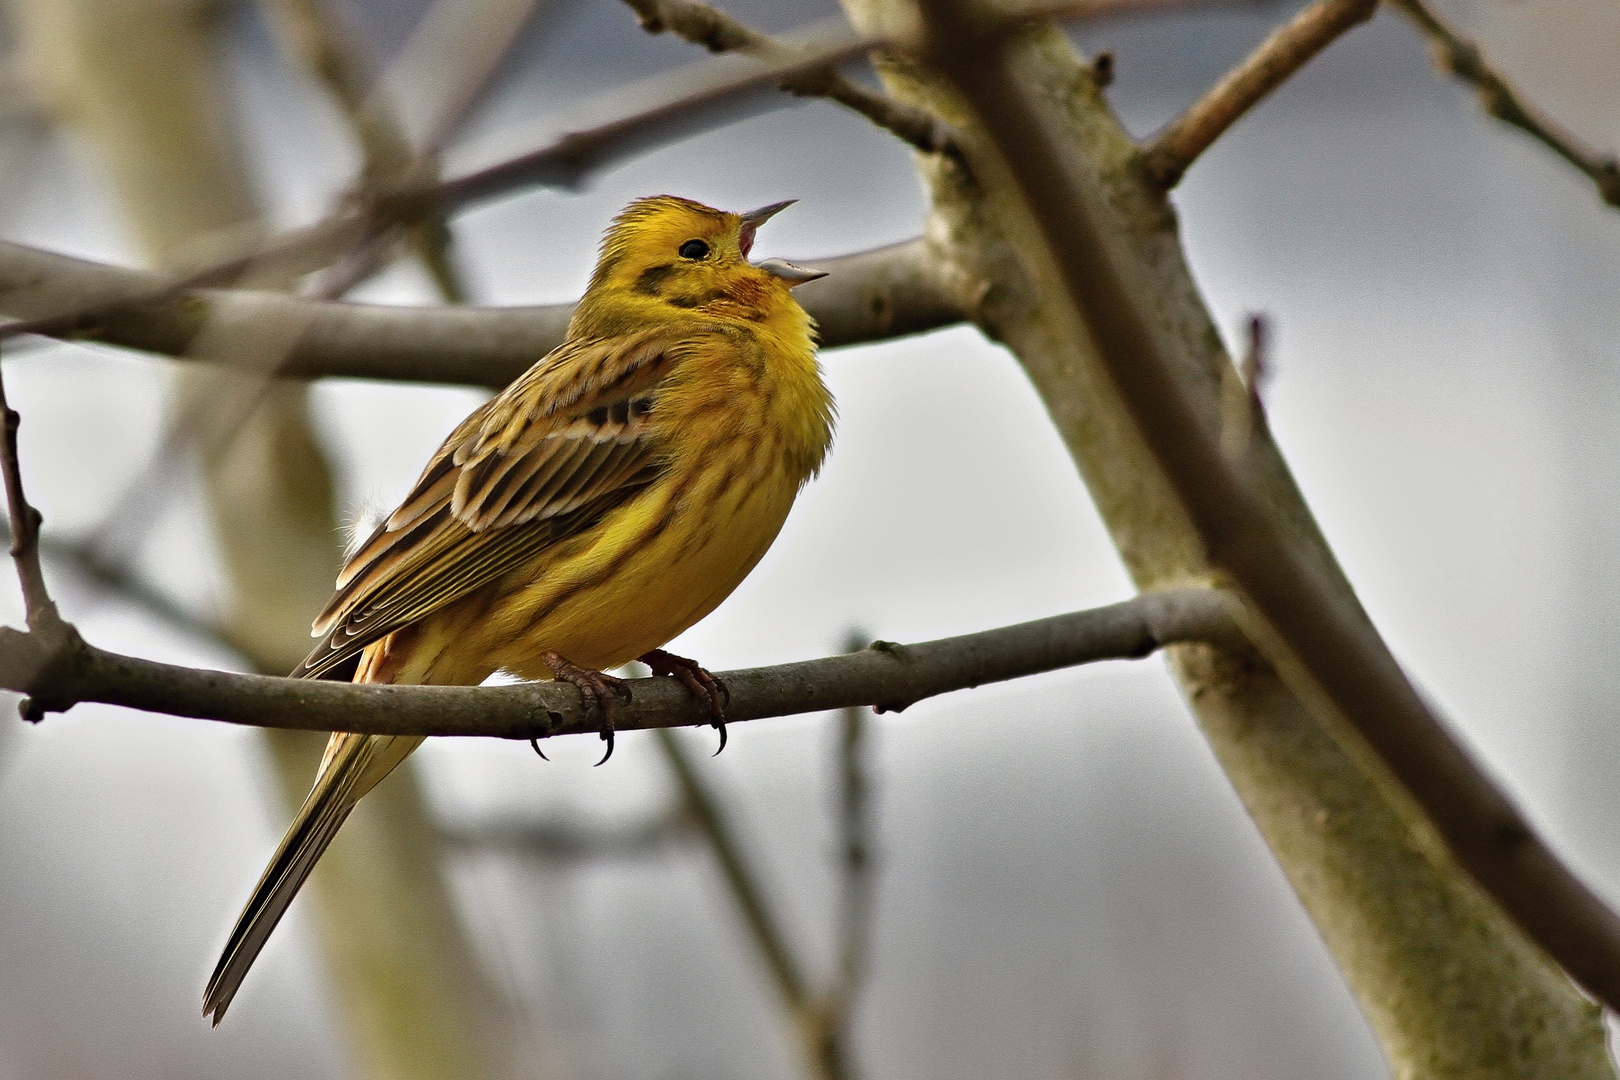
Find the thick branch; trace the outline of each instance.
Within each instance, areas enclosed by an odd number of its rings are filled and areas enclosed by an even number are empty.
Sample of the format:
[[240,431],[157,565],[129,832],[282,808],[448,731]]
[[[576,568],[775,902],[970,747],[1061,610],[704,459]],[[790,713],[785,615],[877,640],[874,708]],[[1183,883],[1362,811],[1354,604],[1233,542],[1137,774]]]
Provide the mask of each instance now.
[[1167,189],[1176,185],[1194,160],[1243,115],[1349,29],[1372,18],[1378,0],[1318,0],[1265,40],[1257,49],[1188,110],[1159,133],[1142,151],[1142,165],[1157,184]]
[[1620,163],[1613,154],[1604,155],[1582,143],[1578,138],[1520,98],[1512,86],[1487,62],[1477,44],[1462,37],[1419,0],[1390,0],[1391,5],[1411,20],[1430,38],[1437,64],[1444,71],[1473,86],[1486,113],[1529,134],[1589,177],[1595,184],[1604,202],[1620,208]]
[[1242,622],[1275,668],[1325,719],[1345,722],[1417,802],[1457,860],[1515,921],[1582,986],[1612,1009],[1620,1005],[1620,921],[1556,856],[1427,707],[1354,600],[1293,542],[1256,486],[1253,472],[1223,454],[1218,435],[1179,374],[1180,356],[1135,256],[1109,228],[1111,210],[1056,140],[1017,77],[1012,42],[977,23],[965,0],[925,0],[931,61],[957,85],[978,115],[1056,268],[1073,323],[1095,339],[1102,363],[1134,426],[1170,486],[1211,562],[1247,599]]
[[[834,65],[823,65],[783,79],[781,88],[797,95],[829,98],[855,111],[923,153],[946,153],[959,156],[955,132],[942,120],[923,109],[897,101],[862,86],[840,73]],[[784,44],[743,24],[726,13],[698,0],[625,0],[638,16],[642,27],[651,33],[670,31],[713,52],[738,51],[770,60],[792,55]]]
[[[279,294],[238,290],[168,291],[163,277],[0,242],[0,313],[39,325],[58,312],[95,309],[91,316],[47,328],[53,332],[181,358],[204,323],[226,319],[222,325],[290,325],[307,327],[279,370],[285,375],[303,378],[333,376],[503,387],[562,340],[573,305],[515,308],[411,308],[322,302]],[[819,323],[824,346],[850,345],[916,333],[960,322],[964,306],[920,239],[851,256],[812,260],[830,276],[799,288],[798,296]]]
[[[500,687],[409,687],[302,680],[186,668],[102,651],[74,636],[66,647],[54,650],[37,636],[0,626],[0,687],[29,694],[38,710],[63,711],[80,702],[96,701],[156,712],[274,728],[389,734],[484,736],[524,740],[597,730],[574,687],[553,682]],[[880,643],[855,654],[722,674],[731,693],[726,716],[731,722],[864,705],[895,711],[942,693],[1100,660],[1142,658],[1171,643],[1236,639],[1221,596],[1210,589],[1155,592],[1112,606],[911,646]],[[620,731],[709,724],[713,719],[676,679],[667,677],[633,681],[633,700],[620,705],[614,720]]]

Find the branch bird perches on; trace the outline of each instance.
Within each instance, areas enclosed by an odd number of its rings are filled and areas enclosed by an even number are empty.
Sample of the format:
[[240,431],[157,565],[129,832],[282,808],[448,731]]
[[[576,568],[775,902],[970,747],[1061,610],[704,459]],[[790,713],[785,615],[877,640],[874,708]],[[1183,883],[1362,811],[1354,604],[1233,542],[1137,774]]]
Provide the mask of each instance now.
[[[381,686],[201,670],[134,658],[94,648],[63,622],[67,634],[49,638],[0,626],[0,687],[28,694],[23,713],[31,720],[90,700],[157,712],[266,727],[397,735],[484,736],[524,740],[598,731],[599,722],[586,708],[576,687],[554,682],[494,687]],[[893,711],[942,693],[1100,660],[1142,658],[1169,644],[1238,638],[1218,591],[1191,589],[1146,594],[1119,604],[917,645],[879,642],[857,653],[764,668],[719,673],[731,692],[726,719],[731,722],[865,705]],[[631,679],[632,699],[617,708],[615,723],[620,730],[709,725],[713,719],[676,678]]]

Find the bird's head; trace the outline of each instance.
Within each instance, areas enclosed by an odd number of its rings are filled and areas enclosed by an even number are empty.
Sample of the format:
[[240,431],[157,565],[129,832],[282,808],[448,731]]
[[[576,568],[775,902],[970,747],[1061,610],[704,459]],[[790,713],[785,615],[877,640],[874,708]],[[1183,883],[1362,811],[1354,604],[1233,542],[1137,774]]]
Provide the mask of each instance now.
[[581,306],[581,314],[608,306],[630,305],[643,310],[661,305],[671,313],[694,311],[718,317],[765,318],[782,302],[792,303],[787,290],[825,274],[773,259],[754,264],[748,260],[758,226],[791,204],[790,200],[741,214],[717,210],[687,199],[662,195],[636,200],[617,216],[604,239],[598,264]]

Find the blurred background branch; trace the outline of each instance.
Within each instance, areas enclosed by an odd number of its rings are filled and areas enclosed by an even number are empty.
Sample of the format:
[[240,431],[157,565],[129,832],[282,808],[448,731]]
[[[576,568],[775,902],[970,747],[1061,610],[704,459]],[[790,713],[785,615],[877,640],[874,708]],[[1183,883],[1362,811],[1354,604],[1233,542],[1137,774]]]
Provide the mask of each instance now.
[[1570,131],[1527,102],[1488,60],[1477,44],[1459,35],[1447,22],[1421,0],[1388,0],[1389,4],[1416,25],[1430,40],[1435,60],[1440,70],[1473,87],[1486,114],[1522,131],[1592,179],[1605,203],[1620,208],[1620,163],[1613,154],[1603,154],[1582,142]]

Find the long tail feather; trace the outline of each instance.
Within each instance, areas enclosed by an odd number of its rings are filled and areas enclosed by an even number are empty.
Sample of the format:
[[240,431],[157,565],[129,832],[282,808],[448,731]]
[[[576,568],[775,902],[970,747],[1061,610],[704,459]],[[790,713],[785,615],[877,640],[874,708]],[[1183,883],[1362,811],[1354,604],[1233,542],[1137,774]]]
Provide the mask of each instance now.
[[372,736],[345,736],[332,748],[312,789],[238,919],[205,992],[203,1011],[217,1027],[248,971],[298,891],[361,796],[411,751],[420,740]]

